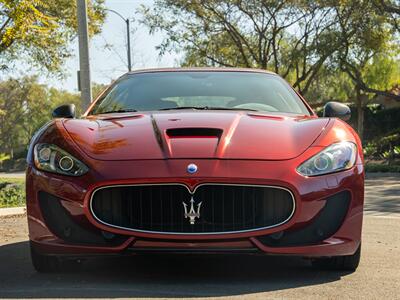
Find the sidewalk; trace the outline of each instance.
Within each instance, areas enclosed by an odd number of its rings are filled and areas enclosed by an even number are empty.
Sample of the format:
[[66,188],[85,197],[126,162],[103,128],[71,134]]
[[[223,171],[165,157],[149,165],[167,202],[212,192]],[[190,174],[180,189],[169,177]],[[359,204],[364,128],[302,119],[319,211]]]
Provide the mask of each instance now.
[[0,172],[0,178],[25,178],[25,172],[14,172],[8,173]]
[[10,208],[0,208],[0,217],[4,217],[20,215],[24,215],[26,212],[26,207],[14,207]]

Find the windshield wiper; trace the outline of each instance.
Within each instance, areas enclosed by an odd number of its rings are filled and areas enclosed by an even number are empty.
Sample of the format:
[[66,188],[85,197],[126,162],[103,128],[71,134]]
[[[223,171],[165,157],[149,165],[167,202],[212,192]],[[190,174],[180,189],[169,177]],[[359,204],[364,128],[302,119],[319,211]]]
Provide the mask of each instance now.
[[227,107],[206,107],[206,109],[211,110],[236,110],[241,111],[239,110],[252,111],[259,111],[255,109],[243,108]]
[[202,107],[190,106],[183,106],[179,107],[174,107],[166,108],[156,109],[159,110],[178,110],[189,109],[202,110],[207,109],[206,107]]
[[[259,110],[244,108],[239,108],[231,107],[233,108],[225,107],[221,107],[201,106],[200,107],[194,106],[180,106],[182,107],[178,107],[164,108],[158,109],[159,111],[176,110],[192,109],[195,110],[225,110],[246,111],[257,111]],[[138,110],[134,109],[120,109],[118,110],[112,110],[104,112],[96,113],[98,114],[102,114],[121,113],[134,112],[138,112]]]
[[137,110],[133,109],[120,109],[118,110],[113,110],[104,112],[96,113],[99,114],[103,114],[118,113],[134,112],[137,112]]
[[204,110],[238,110],[253,111],[257,111],[259,110],[244,108],[240,108],[218,107],[204,106],[200,107],[192,106],[184,106],[180,107],[164,108],[158,110],[180,110],[185,109]]

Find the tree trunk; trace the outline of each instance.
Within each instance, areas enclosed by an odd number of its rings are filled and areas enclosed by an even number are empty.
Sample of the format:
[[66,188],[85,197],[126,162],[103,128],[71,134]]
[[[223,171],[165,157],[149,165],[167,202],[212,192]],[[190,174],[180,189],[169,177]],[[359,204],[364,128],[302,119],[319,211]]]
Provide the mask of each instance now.
[[364,108],[363,97],[359,88],[357,86],[356,91],[356,95],[357,115],[357,128],[358,134],[361,140],[362,141],[363,141],[364,125]]

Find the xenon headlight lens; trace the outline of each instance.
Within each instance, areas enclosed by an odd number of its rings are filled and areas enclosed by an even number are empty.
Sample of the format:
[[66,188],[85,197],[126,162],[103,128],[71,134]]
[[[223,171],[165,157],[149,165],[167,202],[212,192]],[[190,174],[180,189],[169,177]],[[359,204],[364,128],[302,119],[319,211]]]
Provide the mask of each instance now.
[[345,141],[343,142],[336,143],[329,146],[303,163],[297,168],[297,172],[304,176],[314,176],[326,174],[344,170],[348,169],[354,166],[356,160],[357,152],[357,147],[354,143]]
[[88,172],[88,167],[71,155],[57,146],[50,144],[45,144],[43,143],[35,145],[34,150],[34,159],[35,165],[38,169],[59,174],[73,176],[79,176],[84,174]]

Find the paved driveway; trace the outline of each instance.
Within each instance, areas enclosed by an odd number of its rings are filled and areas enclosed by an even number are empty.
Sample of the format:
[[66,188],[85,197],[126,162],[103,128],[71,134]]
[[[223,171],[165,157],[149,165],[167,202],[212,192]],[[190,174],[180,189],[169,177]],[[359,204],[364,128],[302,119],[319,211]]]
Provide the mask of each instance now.
[[362,261],[358,270],[354,273],[317,271],[311,268],[309,262],[300,258],[282,257],[225,255],[221,256],[201,256],[197,255],[177,256],[141,256],[125,258],[105,258],[93,260],[62,273],[50,274],[36,274],[31,266],[28,250],[26,221],[23,217],[0,219],[0,298],[115,298],[146,297],[178,298],[201,297],[214,298],[218,297],[258,299],[279,298],[305,299],[338,298],[371,299],[400,299],[400,176],[374,176],[366,181],[366,215],[364,220]]
[[385,216],[396,215],[400,215],[400,174],[386,174],[372,173],[366,175],[365,194],[365,211],[367,215]]

